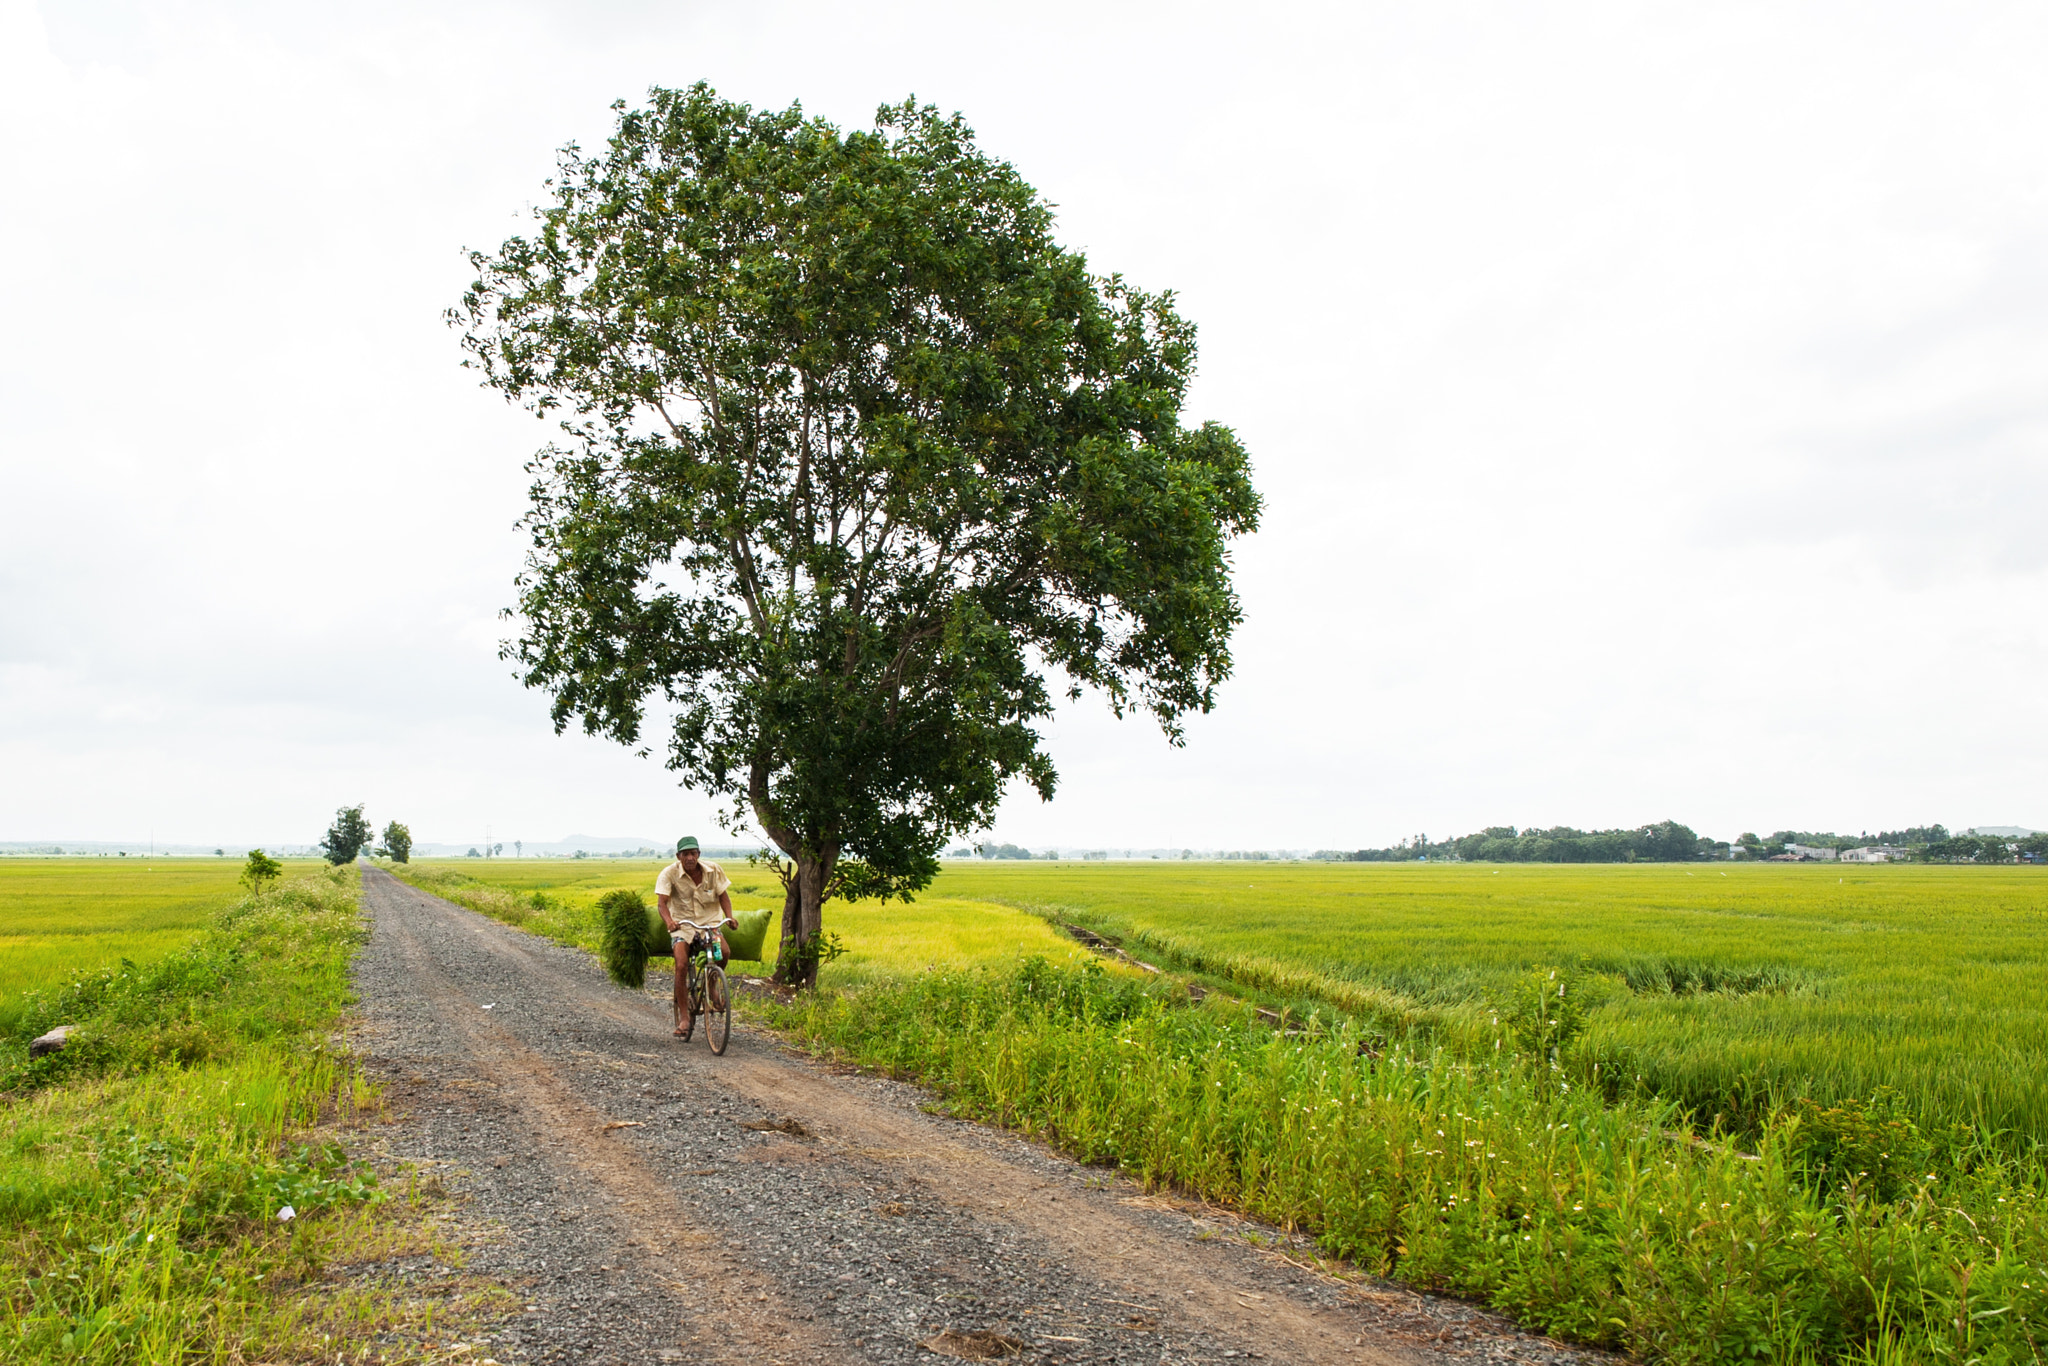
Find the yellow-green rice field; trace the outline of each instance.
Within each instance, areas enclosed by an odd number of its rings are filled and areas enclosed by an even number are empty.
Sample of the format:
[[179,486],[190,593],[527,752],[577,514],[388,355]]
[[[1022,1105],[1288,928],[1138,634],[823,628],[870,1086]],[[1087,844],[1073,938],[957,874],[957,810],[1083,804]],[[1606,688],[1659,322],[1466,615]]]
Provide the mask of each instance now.
[[242,861],[228,858],[0,858],[0,1023],[6,1022],[23,991],[63,984],[76,972],[96,970],[126,958],[142,965],[184,946],[217,911],[248,892],[238,884]]

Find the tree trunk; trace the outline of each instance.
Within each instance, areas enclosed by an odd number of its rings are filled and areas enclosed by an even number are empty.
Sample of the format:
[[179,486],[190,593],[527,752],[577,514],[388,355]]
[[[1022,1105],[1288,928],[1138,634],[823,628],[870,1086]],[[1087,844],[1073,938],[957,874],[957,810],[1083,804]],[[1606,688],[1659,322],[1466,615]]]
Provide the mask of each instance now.
[[802,940],[801,897],[799,879],[794,874],[785,882],[785,900],[781,920],[781,936],[774,979],[778,984],[793,986],[797,985],[798,950]]
[[815,987],[818,975],[818,950],[822,928],[822,902],[840,850],[836,842],[802,836],[779,820],[768,790],[768,760],[756,757],[750,773],[749,795],[757,819],[771,840],[790,858],[794,871],[785,884],[785,901],[775,980],[779,984],[802,989]]
[[803,849],[793,854],[794,874],[786,887],[781,943],[775,981],[799,989],[815,988],[819,965],[818,950],[822,929],[822,903],[833,860],[819,857]]

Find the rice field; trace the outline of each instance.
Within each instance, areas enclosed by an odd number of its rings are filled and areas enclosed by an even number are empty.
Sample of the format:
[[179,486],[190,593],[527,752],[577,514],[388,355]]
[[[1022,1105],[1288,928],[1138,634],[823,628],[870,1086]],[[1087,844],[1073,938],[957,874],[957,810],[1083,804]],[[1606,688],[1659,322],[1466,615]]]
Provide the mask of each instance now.
[[1636,1086],[1738,1121],[1800,1094],[1828,1101],[1897,1088],[1920,1123],[1937,1126],[1959,1120],[2048,1143],[2048,869],[2019,866],[1639,865],[1635,866],[985,863],[949,864],[939,886],[953,896],[1035,909],[1134,941],[1165,958],[1286,997],[1325,1002],[1392,1023],[1409,1017],[1485,1039],[1493,1012],[1513,1005],[1530,975],[1558,970],[1581,991],[1587,1012],[1573,1058],[1588,1076],[1596,1063],[1609,1090]]
[[[0,1029],[11,1023],[23,992],[62,984],[76,972],[92,971],[127,958],[140,966],[186,945],[218,910],[247,893],[238,883],[241,859],[8,858],[0,861]],[[293,873],[313,864],[292,865]]]

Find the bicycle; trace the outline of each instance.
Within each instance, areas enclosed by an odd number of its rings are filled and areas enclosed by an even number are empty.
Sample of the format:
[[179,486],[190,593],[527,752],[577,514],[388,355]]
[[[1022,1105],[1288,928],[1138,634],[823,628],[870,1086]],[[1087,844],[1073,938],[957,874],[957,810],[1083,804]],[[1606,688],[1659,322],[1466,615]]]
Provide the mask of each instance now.
[[[721,1055],[726,1051],[730,1030],[730,996],[723,968],[716,959],[722,956],[716,932],[723,923],[702,924],[680,919],[679,924],[689,929],[671,931],[672,952],[678,960],[677,971],[687,973],[686,989],[694,1021],[704,1024],[708,1043],[714,1055]],[[683,1023],[682,1011],[671,1008],[675,1027],[680,1029]]]

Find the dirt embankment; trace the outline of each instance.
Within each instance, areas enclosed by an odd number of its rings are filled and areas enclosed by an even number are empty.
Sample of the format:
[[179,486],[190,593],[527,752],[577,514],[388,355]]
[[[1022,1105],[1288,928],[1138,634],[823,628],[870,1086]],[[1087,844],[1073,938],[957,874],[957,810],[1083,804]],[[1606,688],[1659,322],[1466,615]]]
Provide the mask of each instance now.
[[1032,1362],[1205,1362],[1252,1358],[1292,1362],[1595,1361],[1465,1306],[1370,1282],[1334,1280],[1291,1258],[1282,1235],[1185,1202],[1147,1196],[1131,1183],[1006,1134],[924,1113],[917,1088],[825,1068],[738,1024],[725,1057],[669,1038],[665,976],[642,995],[616,990],[592,960],[423,894],[369,868],[363,895],[375,932],[358,965],[364,1047],[388,1085],[397,1121],[383,1139],[392,1157],[433,1165],[463,1200],[475,1240],[467,1270],[511,1285],[526,1310],[495,1330],[484,1350],[500,1362],[907,1362],[1010,1352]]

